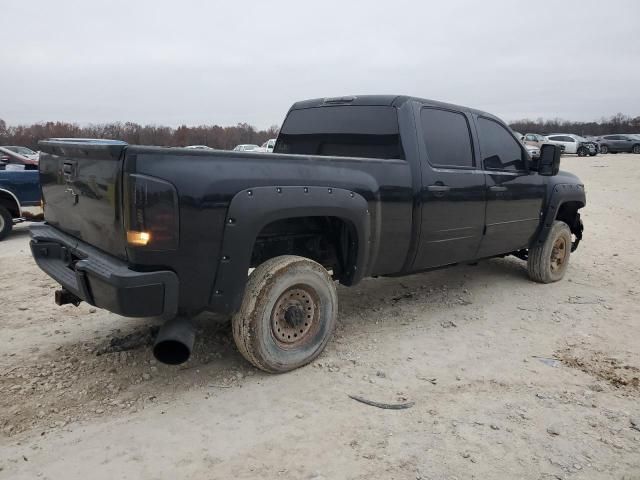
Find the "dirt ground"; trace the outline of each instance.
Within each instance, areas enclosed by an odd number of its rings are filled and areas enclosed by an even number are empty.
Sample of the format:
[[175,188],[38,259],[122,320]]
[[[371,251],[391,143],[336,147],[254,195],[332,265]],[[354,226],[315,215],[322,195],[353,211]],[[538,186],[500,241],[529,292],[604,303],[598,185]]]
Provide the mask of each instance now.
[[[155,363],[149,349],[158,321],[125,319],[85,305],[58,307],[53,303],[54,283],[35,266],[29,254],[27,226],[21,226],[0,248],[0,479],[230,479],[610,479],[640,479],[640,223],[640,156],[618,154],[587,158],[563,157],[563,168],[580,175],[586,186],[588,205],[583,211],[585,237],[563,281],[548,286],[529,282],[523,261],[508,258],[398,279],[369,279],[353,289],[340,288],[339,328],[324,354],[313,365],[276,377],[256,371],[240,358],[225,321],[206,315],[198,320],[200,333],[193,358],[180,368]],[[406,410],[383,410],[354,401],[349,394],[380,402],[416,402]]]

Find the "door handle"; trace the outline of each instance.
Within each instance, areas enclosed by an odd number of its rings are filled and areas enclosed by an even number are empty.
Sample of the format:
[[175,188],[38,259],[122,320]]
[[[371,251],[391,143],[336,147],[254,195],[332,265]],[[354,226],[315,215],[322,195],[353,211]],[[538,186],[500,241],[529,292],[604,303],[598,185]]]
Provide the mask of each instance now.
[[450,187],[445,185],[437,184],[433,185],[431,185],[427,187],[428,191],[433,193],[433,196],[438,197],[443,197],[446,193],[450,191]]
[[488,189],[492,192],[503,192],[507,191],[507,187],[499,186],[492,186]]

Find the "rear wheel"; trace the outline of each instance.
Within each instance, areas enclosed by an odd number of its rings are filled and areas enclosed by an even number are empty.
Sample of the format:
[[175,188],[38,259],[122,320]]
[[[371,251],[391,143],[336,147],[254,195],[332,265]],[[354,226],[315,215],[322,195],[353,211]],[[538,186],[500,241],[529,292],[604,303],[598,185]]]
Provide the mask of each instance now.
[[635,154],[640,154],[640,144],[636,144],[638,145],[634,145],[632,151]]
[[609,150],[607,145],[601,145],[600,148],[600,153],[602,154],[606,154],[610,151]]
[[4,207],[0,205],[0,240],[2,240],[9,235],[12,230],[13,224],[13,219],[11,213]]
[[269,259],[253,271],[247,283],[242,305],[238,313],[233,316],[232,325],[234,340],[241,354],[251,363],[258,368],[271,373],[277,373],[289,371],[309,363],[323,351],[335,327],[337,319],[337,295],[334,281],[324,267],[308,258],[286,255]]
[[555,221],[544,243],[529,249],[527,264],[529,276],[532,280],[542,283],[550,283],[555,282],[563,278],[569,263],[572,243],[572,238],[570,229],[568,225],[561,221]]

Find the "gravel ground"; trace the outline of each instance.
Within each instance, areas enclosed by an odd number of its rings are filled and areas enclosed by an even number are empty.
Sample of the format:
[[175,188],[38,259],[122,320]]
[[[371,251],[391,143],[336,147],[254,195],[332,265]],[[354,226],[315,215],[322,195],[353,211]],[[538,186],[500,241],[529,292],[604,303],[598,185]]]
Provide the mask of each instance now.
[[[640,479],[640,312],[640,245],[640,156],[618,154],[587,158],[563,157],[563,167],[579,175],[586,184],[589,205],[583,210],[585,237],[562,283],[541,286],[528,280],[523,262],[512,257],[397,279],[369,279],[353,289],[340,288],[339,330],[323,355],[311,365],[286,375],[270,376],[251,368],[238,354],[224,319],[204,315],[198,319],[200,333],[192,360],[178,368],[155,363],[149,349],[158,321],[126,319],[85,305],[58,307],[53,303],[54,283],[35,266],[29,254],[27,226],[20,226],[0,248],[0,478],[101,479],[219,478],[348,479],[513,479]],[[352,400],[349,394],[380,402],[415,402],[405,410],[383,410]]]

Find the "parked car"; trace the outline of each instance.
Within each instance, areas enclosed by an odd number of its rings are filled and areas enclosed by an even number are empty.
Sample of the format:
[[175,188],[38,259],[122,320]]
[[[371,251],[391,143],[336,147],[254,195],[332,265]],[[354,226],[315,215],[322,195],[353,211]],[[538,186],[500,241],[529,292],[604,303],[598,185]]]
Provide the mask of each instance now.
[[523,142],[525,145],[529,145],[534,146],[540,148],[544,143],[548,143],[546,139],[543,135],[537,134],[528,133],[524,135]]
[[531,158],[535,159],[539,158],[540,154],[540,148],[536,146],[526,144],[524,145]]
[[39,153],[32,150],[26,147],[20,146],[3,146],[2,148],[6,149],[18,154],[27,159],[36,161],[37,162],[39,158]]
[[205,145],[190,145],[183,148],[201,150],[214,150],[213,148]]
[[234,147],[233,151],[248,152],[252,152],[259,151],[260,147],[258,145],[252,144],[241,144]]
[[14,224],[27,220],[38,220],[42,218],[42,213],[39,180],[39,174],[37,170],[11,169],[4,169],[0,168],[0,241],[8,236],[12,229]]
[[546,283],[559,281],[567,270],[571,253],[579,245],[583,229],[579,211],[585,204],[584,185],[575,175],[559,171],[560,151],[555,145],[543,145],[539,161],[532,162],[524,147],[501,119],[477,110],[414,97],[385,95],[315,99],[293,104],[284,121],[272,155],[260,157],[242,152],[180,152],[178,163],[176,149],[129,145],[123,142],[53,139],[41,142],[40,165],[46,224],[31,227],[31,251],[39,267],[63,286],[56,294],[56,304],[88,303],[124,316],[165,318],[153,348],[157,359],[174,365],[188,360],[196,333],[189,319],[204,310],[232,315],[232,333],[241,354],[255,366],[268,372],[284,372],[307,364],[323,351],[336,325],[338,306],[336,281],[351,287],[368,276],[396,276],[511,254],[526,261],[531,280]]
[[640,154],[640,139],[631,134],[615,134],[611,135],[605,135],[600,138],[600,149],[601,153],[614,153],[623,152]]
[[564,146],[564,153],[571,154],[576,154],[581,157],[589,155],[590,156],[595,156],[598,152],[598,146],[595,142],[591,142],[580,136],[572,134],[554,133],[546,136],[548,142],[555,145]]
[[276,142],[276,139],[269,139],[261,145],[260,150],[260,151],[269,153],[273,152],[274,147]]
[[9,147],[0,147],[0,170],[38,170],[38,159],[26,157],[16,152]]

